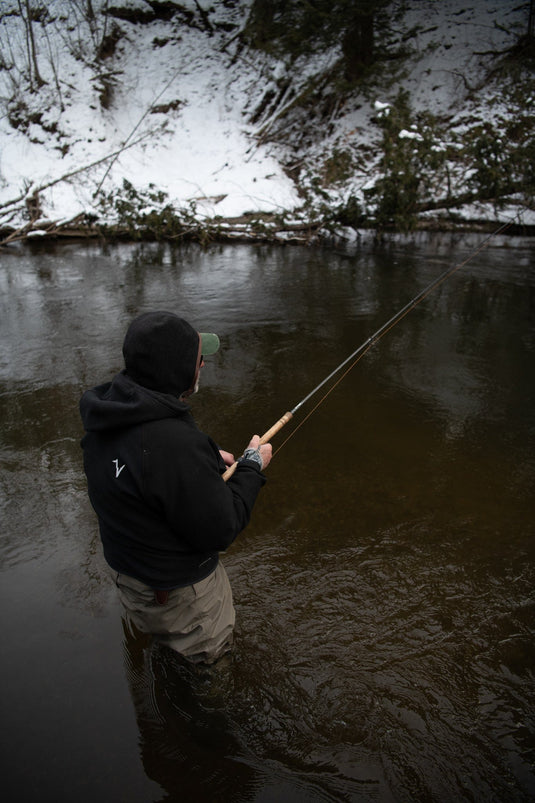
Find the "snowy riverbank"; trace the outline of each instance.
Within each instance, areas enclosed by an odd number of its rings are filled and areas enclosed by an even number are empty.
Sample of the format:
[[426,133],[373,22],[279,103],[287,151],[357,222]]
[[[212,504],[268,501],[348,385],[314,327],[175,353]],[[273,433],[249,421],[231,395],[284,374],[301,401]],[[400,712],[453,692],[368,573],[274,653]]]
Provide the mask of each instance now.
[[[457,0],[392,3],[401,12],[393,36],[409,44],[402,68],[375,80],[333,108],[330,117],[305,121],[297,100],[318,74],[325,75],[340,56],[336,48],[290,63],[240,45],[240,33],[246,23],[250,2],[215,2],[208,12],[201,3],[161,4],[133,0],[102,13],[107,3],[91,3],[96,15],[92,20],[82,14],[82,3],[54,0],[30,23],[35,42],[35,65],[29,57],[28,24],[15,1],[2,3],[1,26],[3,61],[0,77],[2,116],[0,123],[0,229],[10,237],[65,231],[82,224],[87,232],[118,223],[127,185],[137,214],[155,215],[160,223],[162,209],[175,210],[183,226],[202,226],[214,236],[314,237],[322,229],[326,209],[338,209],[352,199],[373,219],[373,204],[366,193],[381,176],[381,117],[388,112],[401,86],[408,92],[415,115],[428,111],[447,123],[450,143],[437,138],[434,148],[458,147],[466,130],[518,114],[533,114],[535,93],[524,97],[520,105],[487,78],[498,54],[513,46],[526,26],[528,3],[475,1],[469,7]],[[451,225],[471,221],[493,225],[513,218],[522,225],[535,225],[535,213],[514,197],[498,212],[493,202],[475,203],[472,198],[454,209],[431,210],[420,214],[420,225]],[[448,171],[449,192],[462,193],[471,174],[463,165],[453,164]],[[333,170],[333,155],[343,154],[351,169]],[[398,135],[417,142],[421,135],[416,124]],[[156,13],[163,6],[175,6],[172,14]],[[277,99],[277,89],[284,85],[292,89]],[[437,185],[433,191],[439,196],[445,188]],[[342,228],[351,237],[351,225]],[[109,53],[101,51],[107,40]]]

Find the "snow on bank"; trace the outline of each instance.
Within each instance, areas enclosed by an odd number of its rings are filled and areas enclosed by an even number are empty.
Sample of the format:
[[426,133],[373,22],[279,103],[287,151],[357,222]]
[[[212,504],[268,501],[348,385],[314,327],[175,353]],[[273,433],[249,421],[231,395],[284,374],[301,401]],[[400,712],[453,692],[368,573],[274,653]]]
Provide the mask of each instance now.
[[[391,86],[374,98],[360,98],[331,121],[330,133],[316,132],[312,144],[297,150],[275,143],[260,144],[255,135],[259,130],[247,121],[266,90],[266,82],[284,74],[287,66],[247,51],[237,52],[235,37],[246,21],[250,0],[234,4],[215,3],[209,17],[212,32],[203,25],[198,3],[185,0],[180,4],[196,19],[194,28],[180,20],[139,23],[121,19],[114,21],[122,33],[112,57],[95,62],[95,43],[103,31],[92,29],[70,0],[53,0],[46,5],[51,23],[34,25],[39,70],[46,84],[32,93],[22,92],[27,50],[26,30],[15,0],[3,0],[0,33],[5,62],[12,68],[0,70],[0,94],[13,122],[22,119],[34,121],[14,128],[7,114],[0,119],[0,208],[0,224],[18,226],[26,220],[26,202],[36,188],[52,185],[39,194],[41,215],[52,219],[71,218],[83,212],[99,212],[94,196],[121,187],[124,178],[140,189],[152,185],[166,193],[173,206],[194,208],[199,216],[235,217],[247,212],[295,212],[302,203],[294,183],[283,170],[283,162],[319,162],[327,151],[350,142],[353,148],[369,148],[369,163],[344,186],[330,191],[334,203],[350,192],[358,195],[377,178],[379,129],[374,118],[386,111],[399,86]],[[507,2],[476,0],[468,7],[459,0],[414,0],[404,18],[400,38],[417,25],[416,46],[408,62],[409,71],[404,83],[417,107],[451,115],[453,124],[469,113],[483,119],[496,115],[500,98],[482,88],[469,102],[463,85],[475,85],[482,75],[478,51],[501,50],[511,45],[525,23],[525,7]],[[320,57],[303,64],[293,80],[303,86],[308,74],[319,68]],[[131,0],[123,6],[147,12],[147,2]],[[418,131],[401,132],[404,137],[418,139]],[[511,110],[499,107],[501,115]]]
[[[56,20],[48,32],[54,56],[38,59],[39,69],[46,84],[35,96],[26,97],[30,112],[43,114],[41,123],[32,123],[27,129],[11,127],[6,116],[0,121],[0,204],[23,195],[92,164],[97,165],[68,181],[56,184],[42,195],[43,213],[50,217],[70,217],[93,209],[95,190],[109,191],[126,179],[139,188],[152,184],[169,195],[169,201],[182,207],[193,201],[206,213],[233,216],[250,210],[273,211],[292,208],[299,202],[295,187],[274,157],[267,154],[266,148],[253,148],[244,122],[245,86],[254,84],[255,77],[242,62],[240,81],[228,77],[229,54],[219,52],[224,38],[218,35],[216,42],[202,30],[181,26],[179,37],[173,38],[169,23],[157,22],[142,25],[119,21],[126,34],[113,61],[113,76],[108,80],[113,89],[113,100],[109,110],[102,109],[99,98],[102,82],[97,81],[91,63],[76,57],[62,41],[66,27],[61,15],[70,4],[57,0],[48,4],[48,14]],[[19,16],[2,17],[2,42],[10,41],[10,50],[18,63],[22,63],[26,45],[24,27]],[[4,70],[1,75],[3,97],[7,95],[13,75]],[[241,3],[239,24],[243,22],[247,4]],[[114,160],[99,161],[120,150],[120,154]],[[55,72],[60,77],[60,91],[55,87]],[[182,3],[195,11],[196,3]],[[129,2],[129,8],[146,4]],[[45,43],[41,40],[38,50],[43,52]]]

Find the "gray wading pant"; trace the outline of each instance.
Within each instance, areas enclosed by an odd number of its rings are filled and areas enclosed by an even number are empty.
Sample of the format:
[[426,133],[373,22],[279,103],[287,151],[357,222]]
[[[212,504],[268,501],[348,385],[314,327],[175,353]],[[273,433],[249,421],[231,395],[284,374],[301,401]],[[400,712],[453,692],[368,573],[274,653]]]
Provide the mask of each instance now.
[[231,586],[224,567],[219,563],[214,572],[198,583],[169,591],[167,603],[161,604],[157,601],[154,590],[136,579],[114,572],[113,577],[119,592],[119,596],[129,618],[139,630],[154,635],[158,641],[168,646],[190,661],[212,663],[231,648],[235,617]]

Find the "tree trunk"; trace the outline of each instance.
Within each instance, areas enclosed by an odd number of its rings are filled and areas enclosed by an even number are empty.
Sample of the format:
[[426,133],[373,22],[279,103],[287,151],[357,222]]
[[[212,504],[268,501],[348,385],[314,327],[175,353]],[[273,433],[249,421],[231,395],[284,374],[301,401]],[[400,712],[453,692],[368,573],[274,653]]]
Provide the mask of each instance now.
[[342,48],[345,64],[345,79],[351,83],[358,81],[366,67],[373,63],[374,57],[374,12],[372,7],[359,3],[352,13],[351,19],[342,40]]
[[30,78],[30,85],[32,92],[34,88],[34,79],[38,89],[46,83],[40,74],[37,61],[37,57],[32,25],[32,12],[30,6],[30,0],[25,0],[26,18],[24,15],[21,0],[18,0],[18,3],[21,16],[25,23],[26,29],[28,54]]
[[278,0],[254,0],[249,13],[247,24],[251,37],[253,46],[262,48],[272,39],[273,33],[273,24],[276,12],[286,5]]
[[527,34],[528,50],[530,54],[535,56],[535,0],[530,0],[530,5],[528,23],[528,32]]

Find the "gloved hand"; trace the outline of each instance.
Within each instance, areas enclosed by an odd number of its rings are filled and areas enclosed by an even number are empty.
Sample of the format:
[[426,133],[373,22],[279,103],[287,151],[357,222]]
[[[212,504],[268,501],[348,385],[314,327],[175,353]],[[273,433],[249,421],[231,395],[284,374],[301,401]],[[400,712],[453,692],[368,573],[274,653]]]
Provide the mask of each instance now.
[[272,456],[272,445],[268,443],[260,445],[260,436],[254,435],[251,440],[243,455],[243,459],[254,460],[259,466],[260,470],[266,468],[271,460]]

